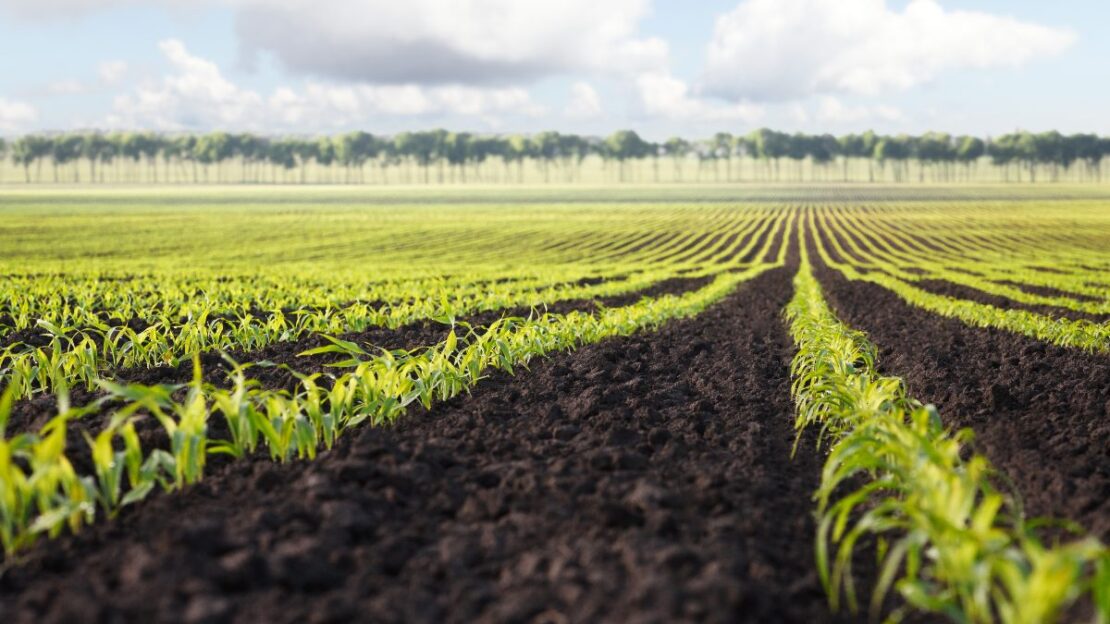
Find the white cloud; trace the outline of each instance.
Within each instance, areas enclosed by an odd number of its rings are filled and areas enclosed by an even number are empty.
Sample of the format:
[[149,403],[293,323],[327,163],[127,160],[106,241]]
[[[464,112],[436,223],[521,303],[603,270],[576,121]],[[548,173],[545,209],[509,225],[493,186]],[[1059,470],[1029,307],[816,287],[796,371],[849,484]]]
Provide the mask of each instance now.
[[99,63],[97,70],[99,79],[103,85],[112,86],[120,83],[126,75],[129,67],[125,61],[117,60],[110,60]]
[[532,0],[275,0],[0,0],[0,6],[21,17],[60,19],[126,6],[152,5],[183,11],[201,6],[221,5],[234,10],[236,32],[244,53],[270,53],[292,72],[355,82],[390,84],[450,84],[495,85],[515,84],[575,72],[624,74],[662,67],[669,53],[665,40],[639,34],[639,22],[650,13],[651,0],[561,0],[555,3]]
[[514,0],[255,0],[238,0],[237,31],[245,50],[270,52],[291,71],[345,80],[391,84],[503,84],[518,83],[575,71],[625,72],[657,67],[666,61],[667,45],[661,39],[640,37],[636,27],[648,10],[648,0],[561,0],[557,3]]
[[21,102],[9,100],[0,96],[0,131],[11,132],[24,130],[30,124],[36,121],[38,117],[38,111],[31,105]]
[[1059,54],[1076,40],[1074,32],[975,11],[946,11],[934,0],[911,0],[902,11],[889,8],[885,0],[745,0],[731,12],[718,17],[708,50],[707,65],[699,87],[702,92],[731,99],[785,100],[816,94],[856,94],[872,96],[891,90],[902,90],[927,82],[950,70],[1021,66],[1037,58]]
[[564,111],[564,115],[573,119],[588,119],[598,117],[602,112],[602,105],[597,91],[589,84],[585,82],[577,82],[572,85],[569,99]]
[[216,64],[191,54],[179,40],[165,40],[158,45],[173,70],[159,81],[140,86],[134,92],[117,97],[108,124],[117,127],[151,127],[164,130],[225,128],[229,129],[251,129],[263,131],[329,129],[368,124],[379,116],[459,115],[489,120],[487,116],[500,114],[533,117],[543,114],[544,109],[532,101],[528,92],[520,87],[488,88],[452,85],[436,87],[413,85],[334,85],[309,82],[299,89],[280,87],[267,96],[239,86],[226,78]]
[[216,64],[190,54],[181,41],[170,39],[159,43],[160,50],[174,70],[159,83],[140,86],[134,93],[118,96],[115,101],[111,125],[148,126],[164,130],[237,126],[258,118],[263,102],[262,97],[253,91],[242,89],[225,78]]
[[693,95],[688,84],[667,72],[646,72],[636,77],[636,86],[644,113],[650,116],[685,121],[739,121],[747,123],[753,123],[761,119],[765,113],[764,107],[745,102],[723,104]]

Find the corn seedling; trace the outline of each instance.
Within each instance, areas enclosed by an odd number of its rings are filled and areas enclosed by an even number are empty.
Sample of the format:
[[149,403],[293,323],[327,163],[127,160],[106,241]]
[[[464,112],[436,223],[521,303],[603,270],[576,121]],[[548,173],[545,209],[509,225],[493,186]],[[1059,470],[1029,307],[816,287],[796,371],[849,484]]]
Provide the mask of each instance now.
[[842,325],[828,307],[805,259],[786,313],[798,351],[792,365],[798,429],[820,426],[822,441],[831,446],[824,468],[818,498],[817,562],[834,610],[843,596],[852,611],[859,603],[850,565],[864,537],[883,543],[881,572],[871,598],[872,617],[877,617],[890,589],[896,589],[909,606],[947,616],[954,621],[1027,623],[1053,621],[1063,609],[1084,594],[1092,598],[1102,618],[1110,617],[1105,589],[1097,587],[1110,560],[1110,551],[1092,537],[1049,548],[1041,546],[1033,529],[990,484],[991,468],[978,454],[965,459],[971,431],[947,431],[935,409],[908,398],[900,380],[876,374],[875,350],[864,335]]

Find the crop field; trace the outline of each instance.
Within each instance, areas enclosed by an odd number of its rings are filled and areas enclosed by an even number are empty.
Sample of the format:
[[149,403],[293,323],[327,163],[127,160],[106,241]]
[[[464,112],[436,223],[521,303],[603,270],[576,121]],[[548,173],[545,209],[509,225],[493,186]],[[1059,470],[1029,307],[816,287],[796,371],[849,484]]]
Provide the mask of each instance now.
[[541,622],[614,621],[1110,621],[1110,191],[1094,186],[843,185],[820,186],[396,187],[7,187],[0,200],[0,622],[225,621]]

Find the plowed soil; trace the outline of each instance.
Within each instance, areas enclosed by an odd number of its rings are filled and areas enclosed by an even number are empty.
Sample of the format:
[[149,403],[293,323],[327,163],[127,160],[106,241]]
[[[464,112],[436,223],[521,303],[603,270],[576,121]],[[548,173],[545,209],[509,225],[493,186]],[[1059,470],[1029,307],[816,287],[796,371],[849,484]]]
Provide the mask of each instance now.
[[516,622],[831,621],[813,563],[812,493],[818,485],[820,457],[810,442],[791,460],[793,436],[788,371],[792,350],[781,319],[793,268],[767,272],[697,318],[669,323],[659,331],[608,341],[541,361],[514,377],[496,373],[473,392],[423,413],[412,413],[394,428],[365,428],[313,462],[276,465],[262,458],[223,465],[183,493],[155,497],[77,535],[39,545],[0,579],[0,620],[13,623],[112,621],[258,622],[399,621],[410,622]]
[[879,349],[882,372],[904,378],[910,395],[924,402],[937,404],[944,422],[955,428],[971,427],[975,433],[974,446],[1000,470],[999,487],[1019,493],[1028,517],[1052,517],[1072,520],[1103,540],[1110,538],[1110,357],[1066,349],[1000,330],[974,328],[909,305],[888,290],[868,282],[846,280],[838,271],[818,266],[818,277],[832,306],[843,322],[866,333]]
[[[294,389],[301,383],[296,376],[277,365],[285,364],[304,374],[335,372],[327,365],[348,357],[335,354],[299,356],[302,352],[330,344],[321,334],[311,334],[295,340],[278,342],[253,351],[233,351],[228,354],[236,362],[270,362],[270,366],[255,366],[249,370],[249,377],[272,389]],[[574,311],[592,313],[603,307],[619,307],[633,304],[645,297],[681,294],[701,288],[711,282],[713,277],[679,278],[665,279],[641,290],[609,297],[557,301],[543,306],[489,310],[457,319],[476,328],[484,327],[504,317],[526,317],[545,313],[564,314]],[[343,334],[337,337],[357,344],[373,354],[381,350],[411,350],[434,345],[446,339],[451,326],[432,320],[422,320],[398,328],[372,327],[362,331]],[[6,429],[10,433],[36,431],[58,413],[54,395],[42,395],[15,402]],[[109,373],[106,377],[122,382],[148,385],[189,383],[193,376],[193,364],[189,359],[174,366],[122,369]],[[225,383],[231,366],[219,352],[201,353],[200,361],[205,381],[217,384]],[[70,425],[69,445],[83,446],[82,431],[95,434],[106,422],[110,412],[106,409],[102,414],[90,415]],[[104,395],[101,391],[82,388],[71,389],[72,405],[86,405]],[[461,327],[457,333],[465,334]]]
[[[1110,314],[1096,314],[1078,311],[1058,306],[1027,304],[1004,297],[990,294],[974,288],[941,280],[920,280],[910,284],[931,293],[969,300],[1003,309],[1023,310],[1055,318],[1063,318],[1071,320],[1085,320],[1095,323],[1101,323],[1110,321]],[[1080,296],[1073,294],[1065,294],[1081,302]]]

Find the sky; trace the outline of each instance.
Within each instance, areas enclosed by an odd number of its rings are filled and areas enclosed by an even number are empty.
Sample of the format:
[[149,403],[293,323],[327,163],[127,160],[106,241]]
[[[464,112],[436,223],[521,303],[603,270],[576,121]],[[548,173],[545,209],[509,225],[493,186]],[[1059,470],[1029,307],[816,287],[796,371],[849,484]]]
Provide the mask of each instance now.
[[1099,0],[603,0],[0,0],[0,135],[83,129],[146,129],[160,131],[251,131],[267,134],[319,134],[359,129],[382,134],[433,128],[499,133],[551,130],[601,135],[628,127],[655,141],[677,134],[695,139],[720,131],[743,133],[762,126],[787,131],[842,133],[870,129],[886,133],[940,131],[987,136],[1018,130],[1110,133],[1110,39],[1101,32],[1110,21],[1110,2]]

